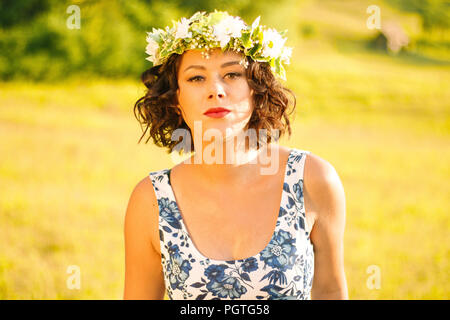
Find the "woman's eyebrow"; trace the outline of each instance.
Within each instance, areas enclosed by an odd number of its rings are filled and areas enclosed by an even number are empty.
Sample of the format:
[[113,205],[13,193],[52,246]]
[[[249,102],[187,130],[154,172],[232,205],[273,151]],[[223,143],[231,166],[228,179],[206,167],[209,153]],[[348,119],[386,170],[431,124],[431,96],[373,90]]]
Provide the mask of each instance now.
[[[223,68],[231,65],[240,64],[240,61],[230,61],[225,63],[224,63],[220,66]],[[205,70],[206,68],[204,66],[200,65],[192,65],[188,67],[182,72],[186,72],[188,69],[195,68]]]

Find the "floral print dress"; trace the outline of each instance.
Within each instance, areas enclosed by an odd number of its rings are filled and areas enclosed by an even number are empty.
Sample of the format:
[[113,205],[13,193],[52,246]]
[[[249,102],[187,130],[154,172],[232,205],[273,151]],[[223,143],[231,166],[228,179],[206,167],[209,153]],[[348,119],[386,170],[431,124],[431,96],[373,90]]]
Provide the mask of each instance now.
[[303,174],[306,155],[311,152],[292,148],[286,165],[281,203],[275,229],[268,245],[256,255],[244,259],[227,261],[210,259],[202,255],[195,246],[183,221],[170,181],[170,168],[152,172],[149,175],[153,185],[159,208],[159,228],[161,252],[161,260],[167,294],[170,299],[195,299],[199,300],[230,299],[310,299],[314,270],[314,251],[306,225],[303,191]]

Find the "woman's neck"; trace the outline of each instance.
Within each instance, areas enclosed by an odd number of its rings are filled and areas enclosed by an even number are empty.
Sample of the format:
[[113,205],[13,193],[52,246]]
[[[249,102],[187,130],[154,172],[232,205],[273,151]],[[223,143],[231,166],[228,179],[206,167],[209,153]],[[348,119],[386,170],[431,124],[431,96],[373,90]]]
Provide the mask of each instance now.
[[216,144],[212,143],[203,147],[200,152],[197,152],[183,163],[192,165],[191,172],[195,173],[196,178],[212,185],[219,185],[224,183],[231,184],[240,183],[238,184],[250,185],[256,181],[262,175],[277,174],[279,167],[279,154],[278,145],[270,144],[260,147],[260,149],[250,148],[246,142],[245,146],[236,144],[232,147],[223,144]]

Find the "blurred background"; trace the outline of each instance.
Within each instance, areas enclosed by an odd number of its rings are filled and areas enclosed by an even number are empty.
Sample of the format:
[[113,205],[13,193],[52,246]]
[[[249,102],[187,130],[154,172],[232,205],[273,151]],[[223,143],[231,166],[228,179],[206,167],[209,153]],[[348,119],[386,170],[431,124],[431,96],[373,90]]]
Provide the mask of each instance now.
[[145,93],[139,77],[151,64],[145,59],[146,33],[154,27],[162,28],[197,11],[227,10],[231,15],[239,15],[249,24],[260,15],[262,24],[281,30],[289,29],[287,45],[294,47],[285,85],[295,92],[297,101],[292,138],[281,138],[280,144],[310,151],[331,163],[341,178],[346,194],[345,267],[350,299],[450,299],[449,201],[450,179],[450,2],[434,0],[342,0],[278,0],[276,6],[269,0],[156,0],[76,1],[42,0],[12,1],[0,0],[0,299],[122,299],[124,280],[123,222],[128,200],[135,185],[152,171],[174,166],[176,162],[165,150],[139,140],[142,130],[133,113],[134,102]]

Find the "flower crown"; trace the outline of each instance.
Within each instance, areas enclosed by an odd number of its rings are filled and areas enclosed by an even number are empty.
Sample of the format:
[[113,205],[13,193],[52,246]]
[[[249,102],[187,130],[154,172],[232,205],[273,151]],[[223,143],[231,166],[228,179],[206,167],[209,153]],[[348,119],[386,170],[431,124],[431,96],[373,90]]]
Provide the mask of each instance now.
[[278,32],[274,29],[259,25],[260,16],[249,26],[239,17],[230,16],[226,11],[215,11],[208,14],[204,12],[197,12],[188,19],[184,18],[176,22],[172,20],[173,28],[157,29],[153,28],[152,32],[147,32],[147,43],[146,52],[149,56],[146,59],[152,62],[154,66],[162,64],[174,53],[181,54],[188,49],[207,49],[202,54],[208,58],[208,53],[212,48],[219,47],[224,51],[230,49],[242,52],[256,61],[269,63],[273,73],[286,80],[284,64],[289,64],[293,48],[284,46],[286,39],[282,37],[287,31]]

